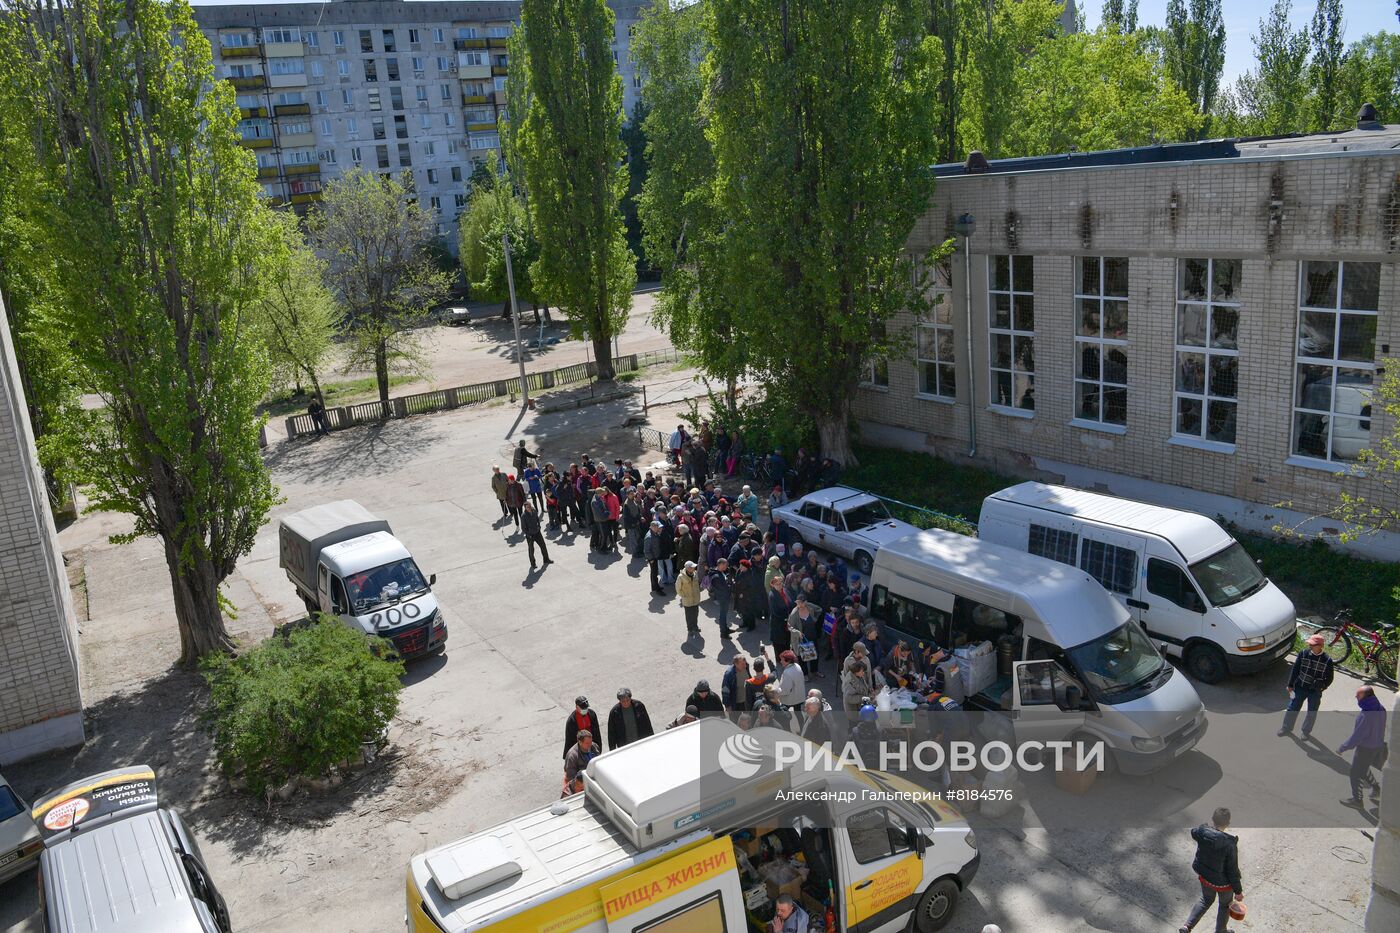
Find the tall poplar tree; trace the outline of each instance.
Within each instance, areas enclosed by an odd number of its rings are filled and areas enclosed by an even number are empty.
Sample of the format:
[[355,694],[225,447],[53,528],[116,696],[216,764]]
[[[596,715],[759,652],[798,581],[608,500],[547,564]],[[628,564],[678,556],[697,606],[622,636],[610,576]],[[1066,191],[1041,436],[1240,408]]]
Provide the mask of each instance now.
[[514,79],[529,81],[525,113],[509,113],[516,126],[512,157],[521,165],[540,253],[529,272],[543,299],[561,308],[575,330],[584,332],[592,342],[600,380],[615,376],[611,340],[625,324],[636,279],[635,258],[628,248],[619,204],[628,184],[622,144],[622,86],[613,61],[614,16],[604,0],[522,0],[520,33],[526,54],[524,69],[514,68]]
[[[1220,0],[1167,0],[1166,24],[1160,35],[1164,59],[1170,75],[1185,92],[1201,115],[1208,117],[1213,111],[1219,90],[1224,63],[1226,39]],[[1207,121],[1203,126],[1203,132],[1209,129]]]
[[1276,0],[1266,17],[1260,21],[1258,33],[1253,37],[1257,67],[1239,78],[1235,92],[1237,104],[1244,115],[1244,125],[1249,133],[1269,135],[1304,131],[1306,118],[1305,105],[1308,93],[1307,69],[1309,52],[1309,36],[1306,30],[1295,30],[1290,23],[1291,0]]
[[[1347,108],[1339,107],[1338,82],[1344,51],[1341,0],[1317,0],[1309,31],[1312,55],[1309,73],[1312,95],[1309,107],[1311,117],[1309,129],[1319,132],[1346,125],[1351,115],[1338,112]],[[1353,109],[1362,102],[1352,102]]]
[[276,497],[259,452],[256,407],[267,385],[267,367],[246,319],[257,296],[258,262],[270,231],[252,156],[238,144],[236,95],[227,83],[215,81],[210,48],[184,0],[10,0],[0,22],[0,88],[6,120],[22,124],[29,145],[17,151],[28,179],[26,211],[53,262],[61,293],[53,308],[87,388],[102,396],[104,407],[63,423],[93,507],[130,514],[135,527],[114,540],[159,537],[171,578],[183,663],[232,646],[221,614],[219,588],[248,550]]

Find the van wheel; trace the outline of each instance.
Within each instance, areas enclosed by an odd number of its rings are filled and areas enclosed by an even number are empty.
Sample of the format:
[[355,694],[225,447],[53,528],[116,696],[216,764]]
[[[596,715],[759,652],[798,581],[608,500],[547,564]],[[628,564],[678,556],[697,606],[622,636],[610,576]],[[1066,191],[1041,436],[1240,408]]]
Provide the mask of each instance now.
[[857,551],[854,556],[855,565],[859,573],[868,579],[873,569],[873,559],[871,555],[864,551]]
[[1228,667],[1223,652],[1214,645],[1197,643],[1185,653],[1185,664],[1189,673],[1196,679],[1207,684],[1214,684],[1223,680],[1228,673]]
[[945,927],[953,915],[961,891],[956,882],[949,878],[944,878],[936,881],[927,889],[919,901],[913,917],[912,929],[918,933],[932,933]]

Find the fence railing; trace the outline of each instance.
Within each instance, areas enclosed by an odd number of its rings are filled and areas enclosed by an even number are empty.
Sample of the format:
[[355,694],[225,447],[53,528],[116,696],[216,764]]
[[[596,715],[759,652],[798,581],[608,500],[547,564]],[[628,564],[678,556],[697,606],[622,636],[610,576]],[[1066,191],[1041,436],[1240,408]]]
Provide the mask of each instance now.
[[[520,377],[504,379],[395,397],[383,402],[375,401],[326,409],[328,427],[333,431],[361,425],[462,407],[520,393]],[[531,391],[537,392],[590,380],[597,376],[597,363],[592,360],[550,370],[527,373],[524,381]],[[673,348],[617,357],[614,361],[615,372],[633,372],[658,363],[678,361],[680,355]],[[287,440],[315,433],[315,424],[309,414],[297,414],[284,419]]]

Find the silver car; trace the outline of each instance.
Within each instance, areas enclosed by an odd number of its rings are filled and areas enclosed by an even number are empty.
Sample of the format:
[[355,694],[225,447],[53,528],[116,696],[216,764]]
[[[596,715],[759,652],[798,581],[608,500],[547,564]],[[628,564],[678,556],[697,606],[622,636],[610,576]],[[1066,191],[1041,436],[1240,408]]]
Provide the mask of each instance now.
[[41,837],[27,806],[4,778],[0,774],[0,883],[13,878],[37,864],[38,857],[43,847]]
[[858,490],[838,486],[815,491],[775,510],[798,534],[806,547],[815,547],[852,560],[858,572],[868,577],[873,566],[874,557],[881,545],[919,531],[916,526],[893,518],[884,502],[877,497]]

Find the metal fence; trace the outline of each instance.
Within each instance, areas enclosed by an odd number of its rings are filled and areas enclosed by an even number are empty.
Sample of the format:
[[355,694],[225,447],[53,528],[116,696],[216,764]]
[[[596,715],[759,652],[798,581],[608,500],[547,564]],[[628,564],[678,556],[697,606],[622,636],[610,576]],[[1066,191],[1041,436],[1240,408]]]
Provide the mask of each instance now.
[[[396,397],[384,402],[375,401],[326,409],[329,427],[333,431],[366,424],[456,408],[520,393],[520,377],[505,379]],[[597,376],[597,364],[592,360],[551,370],[527,373],[524,381],[531,391],[536,392],[587,381]],[[678,352],[672,348],[618,357],[613,361],[616,373],[633,372],[652,365],[680,360]],[[315,426],[309,414],[297,414],[284,419],[287,440],[315,433]]]

